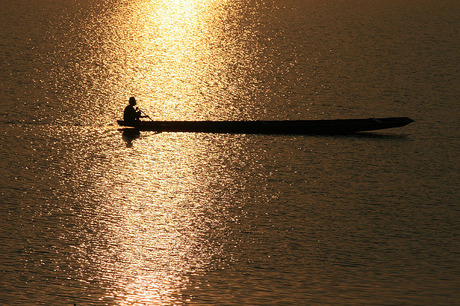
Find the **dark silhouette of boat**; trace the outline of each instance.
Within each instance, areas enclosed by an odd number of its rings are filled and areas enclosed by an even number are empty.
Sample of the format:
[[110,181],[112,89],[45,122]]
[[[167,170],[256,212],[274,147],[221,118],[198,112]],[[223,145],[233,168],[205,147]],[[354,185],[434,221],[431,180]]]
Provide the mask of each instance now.
[[401,127],[414,121],[407,117],[390,117],[388,118],[348,119],[324,120],[297,120],[275,121],[140,121],[135,124],[128,124],[121,120],[117,121],[120,126],[131,127],[139,131],[176,132],[224,133],[251,134],[295,134],[299,135],[308,134],[350,134],[359,132],[370,131],[392,128]]

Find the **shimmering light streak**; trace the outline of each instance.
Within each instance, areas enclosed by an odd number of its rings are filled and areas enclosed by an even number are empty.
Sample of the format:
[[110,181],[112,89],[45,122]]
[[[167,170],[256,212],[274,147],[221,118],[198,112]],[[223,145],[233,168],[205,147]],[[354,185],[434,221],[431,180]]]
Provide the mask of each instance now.
[[[73,255],[90,273],[90,279],[98,279],[106,289],[104,300],[115,301],[119,304],[148,304],[173,303],[186,299],[180,295],[187,287],[190,276],[215,265],[226,265],[219,258],[231,260],[232,255],[222,255],[226,245],[232,245],[227,223],[238,220],[238,204],[244,196],[234,197],[234,193],[244,190],[245,176],[250,174],[245,156],[239,156],[240,147],[234,144],[230,153],[223,137],[216,142],[207,136],[203,139],[197,139],[198,135],[157,135],[142,146],[142,140],[136,140],[136,146],[127,154],[105,156],[94,145],[94,159],[86,150],[78,157],[78,150],[72,150],[67,161],[78,166],[73,172],[70,186],[78,191],[78,198],[86,205],[80,216],[86,221],[78,227],[78,236],[85,236]],[[142,109],[154,118],[169,119],[244,119],[244,100],[250,101],[248,94],[257,44],[249,44],[254,35],[249,27],[241,31],[238,2],[222,0],[138,0],[104,6],[100,11],[89,15],[82,26],[84,35],[75,37],[75,45],[68,47],[76,53],[63,54],[66,69],[60,68],[56,76],[57,87],[67,90],[69,101],[80,101],[82,107],[93,108],[92,116],[99,113],[112,121],[120,115],[129,96],[136,96]],[[95,120],[74,114],[75,119],[90,121]],[[79,184],[84,178],[91,182],[91,186]],[[67,86],[73,83],[77,76],[78,81],[75,86]]]

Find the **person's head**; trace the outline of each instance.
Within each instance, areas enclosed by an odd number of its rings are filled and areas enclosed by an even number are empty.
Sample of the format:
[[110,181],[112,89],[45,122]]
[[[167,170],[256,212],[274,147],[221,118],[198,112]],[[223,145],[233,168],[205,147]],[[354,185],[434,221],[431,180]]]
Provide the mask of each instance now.
[[136,99],[134,97],[130,97],[129,102],[129,104],[133,106],[136,105]]

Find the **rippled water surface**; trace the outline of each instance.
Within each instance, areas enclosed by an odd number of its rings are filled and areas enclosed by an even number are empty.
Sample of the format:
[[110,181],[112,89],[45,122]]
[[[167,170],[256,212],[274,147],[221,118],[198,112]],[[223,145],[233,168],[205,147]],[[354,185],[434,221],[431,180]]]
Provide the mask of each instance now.
[[[460,4],[448,0],[328,1],[156,0],[114,1],[3,0],[0,12],[0,91],[3,97],[0,106],[0,272],[0,305],[41,305],[272,304],[456,304],[460,303],[458,156],[459,38]],[[377,133],[337,137],[182,133],[122,132],[115,124],[130,96],[136,96],[142,109],[156,120],[229,120],[318,119],[408,116],[417,121],[406,127]]]

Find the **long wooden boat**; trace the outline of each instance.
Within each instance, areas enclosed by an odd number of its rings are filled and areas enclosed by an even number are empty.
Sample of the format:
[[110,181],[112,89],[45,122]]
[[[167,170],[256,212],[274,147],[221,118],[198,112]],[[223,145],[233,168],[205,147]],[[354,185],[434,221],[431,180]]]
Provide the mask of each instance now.
[[388,118],[348,119],[324,120],[298,120],[276,121],[141,121],[136,124],[128,124],[119,119],[117,123],[121,126],[134,128],[139,131],[176,132],[226,133],[251,134],[346,134],[392,128],[401,127],[414,121],[407,117],[390,117]]

